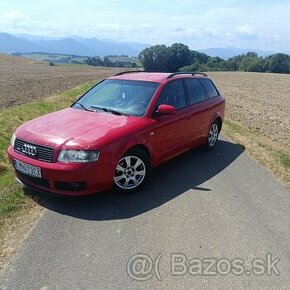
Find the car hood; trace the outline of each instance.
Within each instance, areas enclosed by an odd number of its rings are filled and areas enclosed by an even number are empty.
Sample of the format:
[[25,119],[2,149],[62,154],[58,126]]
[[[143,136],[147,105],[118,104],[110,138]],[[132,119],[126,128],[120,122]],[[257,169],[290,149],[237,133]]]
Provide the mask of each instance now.
[[25,141],[45,146],[56,147],[64,144],[69,147],[71,146],[83,148],[89,148],[94,146],[97,141],[99,145],[109,135],[123,128],[136,125],[136,122],[141,121],[142,118],[132,116],[114,115],[109,113],[97,112],[91,112],[72,108],[68,108],[60,111],[48,114],[30,121],[24,124],[17,129],[16,134],[17,137]]

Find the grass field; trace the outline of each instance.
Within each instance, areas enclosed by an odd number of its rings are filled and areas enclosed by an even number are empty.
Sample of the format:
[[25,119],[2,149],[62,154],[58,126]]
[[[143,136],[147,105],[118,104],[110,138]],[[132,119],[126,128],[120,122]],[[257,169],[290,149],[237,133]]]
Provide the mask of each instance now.
[[48,61],[57,62],[62,62],[62,60],[64,60],[69,57],[70,59],[84,64],[84,60],[88,57],[82,56],[77,56],[62,54],[44,53],[23,53],[22,52],[21,57],[32,60],[36,61],[45,62],[50,62]]
[[[61,63],[69,63],[67,64],[74,63],[85,64],[85,60],[89,57],[85,56],[79,56],[62,54],[44,53],[24,53],[20,55],[22,56],[20,57],[39,62],[48,62],[52,61],[56,64]],[[109,60],[113,62],[121,61],[122,62],[135,63],[139,66],[141,66],[141,64],[138,58],[137,57],[123,56],[109,56]]]
[[[16,127],[26,121],[41,115],[67,107],[75,100],[76,96],[85,92],[94,82],[123,69],[93,69],[77,66],[73,69],[61,70],[61,74],[57,74],[57,70],[48,73],[50,67],[34,63],[28,63],[27,60],[10,57],[4,60],[0,58],[0,68],[9,67],[4,74],[9,85],[6,91],[6,99],[0,93],[0,104],[5,103],[5,106],[1,105],[0,114],[0,212],[0,269],[2,261],[14,251],[42,210],[35,200],[39,197],[24,192],[21,186],[15,182],[12,167],[7,163],[6,150],[9,144],[11,136]],[[229,73],[218,72],[209,74],[214,80],[226,99],[226,118],[223,129],[224,134],[243,146],[253,157],[287,185],[290,186],[290,125],[289,105],[290,75],[282,75],[246,73]],[[58,86],[60,78],[65,78],[69,87],[75,87],[62,93],[55,94],[60,90],[64,91],[67,86]],[[19,71],[25,72],[29,66],[28,75],[33,85],[22,85],[28,80]],[[54,95],[49,97],[42,87],[49,83]],[[31,86],[34,86],[34,96],[30,98]],[[4,82],[1,76],[0,81],[0,90]],[[77,86],[74,82],[80,82],[87,83]],[[2,64],[6,61],[6,66]],[[15,98],[15,102],[10,101]]]

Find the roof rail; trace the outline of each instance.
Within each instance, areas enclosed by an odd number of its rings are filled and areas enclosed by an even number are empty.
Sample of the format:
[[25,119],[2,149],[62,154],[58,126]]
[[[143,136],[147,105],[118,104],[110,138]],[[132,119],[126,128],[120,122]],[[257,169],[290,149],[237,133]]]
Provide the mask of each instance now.
[[132,73],[143,72],[139,70],[133,70],[131,71],[124,71],[116,74],[113,76],[117,76],[129,73]]
[[177,73],[173,73],[166,77],[168,78],[165,79],[169,79],[175,76],[176,75],[188,74],[193,76],[198,74],[199,75],[208,76],[207,74],[200,72],[175,72]]
[[144,70],[145,71],[141,70],[133,70],[131,71],[124,71],[116,74],[113,76],[117,76],[130,73],[139,73],[137,72],[142,73],[164,73],[164,71],[156,71],[152,70],[154,71],[146,70],[148,71]]
[[[133,70],[131,71],[124,71],[116,74],[113,76],[117,76],[125,74],[134,73],[167,73],[163,71],[147,71],[137,70]],[[179,75],[188,74],[193,76],[195,75],[199,75],[208,76],[207,74],[200,72],[177,72],[173,73],[169,74],[166,79],[169,79],[175,76],[175,75]]]

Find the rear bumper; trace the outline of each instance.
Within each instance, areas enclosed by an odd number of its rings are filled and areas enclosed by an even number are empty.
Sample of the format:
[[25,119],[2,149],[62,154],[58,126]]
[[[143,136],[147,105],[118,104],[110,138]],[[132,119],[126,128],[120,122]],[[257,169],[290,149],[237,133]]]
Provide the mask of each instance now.
[[62,162],[49,163],[29,158],[14,151],[13,147],[9,145],[8,152],[9,161],[13,165],[14,158],[27,164],[41,168],[42,178],[36,178],[22,173],[15,170],[16,177],[26,186],[38,191],[60,195],[86,195],[110,189],[113,183],[113,172],[111,164],[108,164],[108,161],[104,161],[100,160],[96,162],[88,163],[60,163]]

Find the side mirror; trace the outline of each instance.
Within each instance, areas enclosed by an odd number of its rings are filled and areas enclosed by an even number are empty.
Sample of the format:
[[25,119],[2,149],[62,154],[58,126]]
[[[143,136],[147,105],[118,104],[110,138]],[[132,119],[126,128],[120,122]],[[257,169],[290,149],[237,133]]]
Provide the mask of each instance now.
[[159,115],[171,115],[175,114],[176,110],[175,107],[174,107],[170,105],[164,104],[160,104],[156,112],[158,116]]

